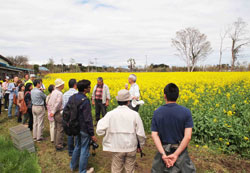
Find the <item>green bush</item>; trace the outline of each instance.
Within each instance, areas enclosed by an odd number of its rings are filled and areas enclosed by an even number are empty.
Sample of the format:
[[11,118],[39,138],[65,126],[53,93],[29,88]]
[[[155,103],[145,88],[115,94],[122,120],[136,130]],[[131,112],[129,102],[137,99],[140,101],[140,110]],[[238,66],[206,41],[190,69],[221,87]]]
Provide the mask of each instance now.
[[30,153],[27,151],[20,151],[15,148],[13,144],[8,138],[0,136],[0,172],[3,173],[40,173],[41,171],[41,169],[38,163],[38,160],[35,154],[31,153]]

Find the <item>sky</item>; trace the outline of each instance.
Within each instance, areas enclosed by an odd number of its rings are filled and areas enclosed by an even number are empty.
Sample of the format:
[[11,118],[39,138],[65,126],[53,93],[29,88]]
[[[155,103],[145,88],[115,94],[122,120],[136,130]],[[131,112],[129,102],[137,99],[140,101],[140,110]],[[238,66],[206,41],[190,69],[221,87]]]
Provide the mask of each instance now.
[[[174,38],[176,31],[189,27],[194,27],[200,30],[200,32],[206,34],[208,39],[211,43],[213,51],[206,60],[199,63],[199,65],[210,64],[208,65],[218,64],[219,58],[220,32],[239,17],[250,25],[250,0],[153,0],[0,0],[0,54],[4,56],[9,56],[24,55],[29,57],[30,62],[40,64],[47,63],[49,58],[53,58],[56,64],[62,62],[69,64],[72,58],[78,63],[86,65],[91,61],[95,63],[99,66],[126,66],[128,58],[135,58],[137,66],[144,66],[147,58],[147,64],[158,64],[162,63],[174,66],[181,66],[186,64],[176,55],[176,50],[171,44],[171,38]],[[224,45],[225,49],[221,63],[231,63],[230,50],[231,40],[226,36]],[[250,46],[244,49],[240,61],[246,61],[250,62]]]

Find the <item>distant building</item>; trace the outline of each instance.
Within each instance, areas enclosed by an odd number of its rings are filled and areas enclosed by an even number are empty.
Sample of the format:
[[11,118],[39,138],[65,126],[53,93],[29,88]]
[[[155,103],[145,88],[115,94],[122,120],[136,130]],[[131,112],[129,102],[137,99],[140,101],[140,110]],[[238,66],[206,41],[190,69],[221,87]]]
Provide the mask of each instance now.
[[12,62],[6,58],[4,56],[0,55],[0,80],[4,80],[6,76],[10,76],[8,77],[13,78],[14,76],[18,76],[23,77],[24,74],[29,73],[33,73],[33,70],[32,69],[22,68],[17,67],[13,66]]
[[49,69],[45,68],[47,67],[39,66],[39,72],[41,75],[45,75],[49,73]]

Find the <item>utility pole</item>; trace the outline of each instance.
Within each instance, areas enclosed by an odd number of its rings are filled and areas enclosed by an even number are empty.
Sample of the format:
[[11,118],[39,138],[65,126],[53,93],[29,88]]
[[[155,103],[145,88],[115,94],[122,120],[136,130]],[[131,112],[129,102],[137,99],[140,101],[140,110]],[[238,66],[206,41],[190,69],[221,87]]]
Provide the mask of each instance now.
[[145,69],[146,67],[146,73],[147,71],[147,55],[145,55],[146,59],[146,64]]
[[93,58],[95,59],[96,71],[97,73],[97,58]]

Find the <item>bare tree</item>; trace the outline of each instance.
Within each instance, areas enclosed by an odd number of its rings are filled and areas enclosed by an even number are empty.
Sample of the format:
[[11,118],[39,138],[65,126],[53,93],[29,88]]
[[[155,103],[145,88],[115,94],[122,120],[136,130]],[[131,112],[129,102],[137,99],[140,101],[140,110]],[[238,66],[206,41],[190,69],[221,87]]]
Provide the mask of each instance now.
[[131,58],[127,60],[128,66],[128,68],[130,69],[131,73],[135,67],[136,64],[135,59]]
[[49,58],[47,65],[47,66],[51,73],[55,72],[54,71],[54,59],[53,58]]
[[223,52],[225,49],[224,47],[223,49],[223,44],[225,39],[228,34],[229,30],[227,27],[225,30],[220,33],[220,43],[219,58],[219,71],[221,71],[221,64]]
[[29,60],[27,56],[25,56],[20,55],[20,56],[11,57],[13,56],[7,57],[6,58],[10,60],[14,66],[23,67],[27,67],[29,64]]
[[196,66],[197,62],[204,60],[212,51],[211,45],[209,41],[207,41],[207,37],[206,35],[201,33],[198,29],[192,28],[187,28],[176,32],[176,37],[172,39],[172,45],[177,49],[178,53],[177,55],[183,60],[184,60],[187,66],[188,70],[188,72],[193,71],[195,66]]
[[250,37],[246,34],[250,34],[249,33],[247,29],[247,23],[243,21],[243,19],[242,18],[238,18],[237,21],[236,21],[231,25],[229,33],[229,36],[232,41],[231,54],[232,52],[232,60],[231,71],[233,71],[235,66],[235,63],[238,57],[242,47],[247,45],[250,44]]

